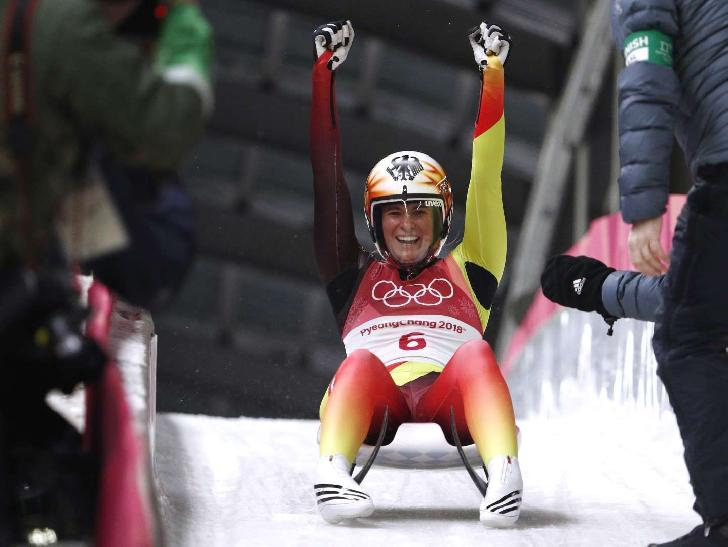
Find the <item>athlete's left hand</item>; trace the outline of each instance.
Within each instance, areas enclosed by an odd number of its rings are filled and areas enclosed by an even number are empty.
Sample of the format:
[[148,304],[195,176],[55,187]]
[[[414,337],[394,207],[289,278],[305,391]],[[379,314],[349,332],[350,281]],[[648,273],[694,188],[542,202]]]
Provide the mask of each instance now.
[[501,64],[504,65],[509,53],[511,42],[510,36],[498,25],[489,25],[484,21],[478,26],[471,30],[468,36],[474,55],[476,63],[481,70],[486,70],[488,62],[487,60],[489,55],[493,55],[497,56]]

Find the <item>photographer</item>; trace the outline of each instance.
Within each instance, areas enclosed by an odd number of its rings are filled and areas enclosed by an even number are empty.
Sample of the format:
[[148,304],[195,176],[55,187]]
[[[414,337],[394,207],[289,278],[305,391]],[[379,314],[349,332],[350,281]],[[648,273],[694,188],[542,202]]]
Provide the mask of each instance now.
[[[0,367],[4,399],[0,407],[0,442],[3,446],[0,477],[0,545],[10,540],[2,534],[11,527],[19,535],[18,510],[5,490],[14,488],[21,472],[48,471],[39,458],[27,458],[15,448],[22,446],[35,453],[78,443],[42,401],[49,388],[70,389],[75,383],[96,378],[105,360],[99,349],[79,333],[86,312],[77,305],[69,265],[79,263],[94,270],[99,278],[128,300],[141,305],[154,305],[175,289],[192,254],[189,203],[171,175],[199,137],[212,105],[210,70],[212,41],[210,28],[194,1],[174,0],[168,4],[144,0],[8,0],[2,13],[4,107],[0,146]],[[83,536],[83,524],[66,527],[72,537]],[[54,488],[68,491],[69,483],[60,482]],[[150,55],[145,48],[150,40],[155,43]],[[38,509],[52,514],[59,506]],[[59,457],[49,467],[65,465]]]
[[[157,191],[151,181],[162,179],[177,166],[200,135],[205,117],[211,111],[212,97],[209,74],[211,43],[209,27],[194,4],[173,3],[159,29],[155,52],[151,60],[128,35],[136,30],[130,22],[148,23],[149,18],[138,15],[157,5],[146,0],[69,0],[13,0],[4,16],[11,19],[13,31],[3,38],[8,45],[6,89],[9,99],[3,121],[8,147],[0,147],[0,176],[8,181],[0,187],[0,267],[20,263],[35,269],[49,264],[55,242],[60,239],[62,254],[71,261],[88,261],[120,252],[145,239],[134,234],[133,207],[119,203],[120,194],[130,194],[129,185],[109,184],[109,179],[130,179],[126,173],[109,176],[109,164],[123,164],[125,169],[143,170],[151,192]],[[98,146],[102,147],[106,167],[95,165]],[[145,305],[150,297],[134,298],[134,294],[124,296]],[[19,29],[31,28],[24,38],[14,38]],[[25,58],[24,63],[9,62],[19,54]],[[26,66],[26,71],[15,70],[15,66]]]

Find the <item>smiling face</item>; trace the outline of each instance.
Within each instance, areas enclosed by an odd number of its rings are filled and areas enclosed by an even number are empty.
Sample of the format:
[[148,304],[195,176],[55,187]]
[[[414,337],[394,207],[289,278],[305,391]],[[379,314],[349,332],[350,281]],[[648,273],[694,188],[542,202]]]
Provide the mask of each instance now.
[[405,204],[401,201],[382,205],[381,218],[382,233],[387,250],[397,263],[403,266],[409,266],[417,264],[425,259],[433,242],[434,207],[425,207],[419,202]]

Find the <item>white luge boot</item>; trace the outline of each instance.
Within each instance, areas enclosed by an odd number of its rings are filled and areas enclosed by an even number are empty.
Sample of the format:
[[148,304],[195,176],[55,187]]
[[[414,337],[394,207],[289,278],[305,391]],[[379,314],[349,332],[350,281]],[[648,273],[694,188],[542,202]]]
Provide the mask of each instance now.
[[480,521],[491,527],[508,527],[513,526],[519,517],[523,490],[523,483],[517,458],[509,456],[495,456],[488,463],[486,467],[488,475],[488,485],[486,494],[480,506]]
[[374,505],[369,495],[365,493],[349,473],[350,465],[346,457],[340,454],[326,456],[320,456],[317,467],[314,488],[318,512],[327,523],[335,524],[343,520],[370,516],[374,510]]

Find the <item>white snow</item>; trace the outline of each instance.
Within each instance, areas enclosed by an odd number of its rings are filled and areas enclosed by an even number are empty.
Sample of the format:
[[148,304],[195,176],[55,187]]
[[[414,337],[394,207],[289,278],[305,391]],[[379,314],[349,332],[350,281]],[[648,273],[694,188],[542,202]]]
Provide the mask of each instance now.
[[159,480],[162,514],[168,545],[176,547],[361,545],[414,546],[472,545],[517,546],[636,546],[671,539],[688,531],[699,521],[691,509],[692,495],[682,457],[682,448],[672,413],[658,415],[624,405],[598,403],[567,416],[522,420],[520,459],[525,481],[522,514],[515,530],[485,529],[478,521],[479,495],[463,467],[423,470],[394,468],[375,464],[362,484],[377,505],[373,516],[345,525],[328,525],[317,516],[313,499],[313,472],[317,456],[317,421],[239,418],[231,419],[175,414],[159,414],[157,425],[156,470]]

